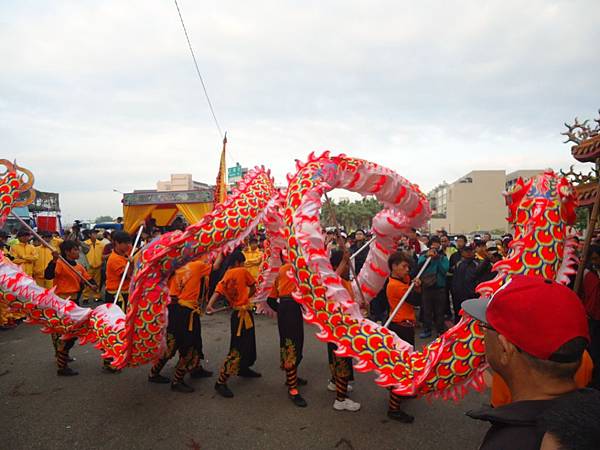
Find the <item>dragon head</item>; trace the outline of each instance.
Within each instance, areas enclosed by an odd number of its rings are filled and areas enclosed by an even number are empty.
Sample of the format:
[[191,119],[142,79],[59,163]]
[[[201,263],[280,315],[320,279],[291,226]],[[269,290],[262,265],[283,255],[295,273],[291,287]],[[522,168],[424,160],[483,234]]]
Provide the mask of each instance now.
[[509,211],[508,222],[514,226],[524,223],[531,213],[541,209],[554,209],[562,222],[572,226],[577,217],[575,212],[577,204],[576,195],[573,188],[566,178],[558,175],[553,171],[549,169],[544,172],[527,180],[518,179],[512,189],[504,194]]
[[4,224],[12,208],[21,206],[25,206],[33,202],[35,198],[35,190],[33,189],[34,177],[30,171],[19,166],[3,158],[0,162],[6,169],[5,173],[0,174],[0,227]]

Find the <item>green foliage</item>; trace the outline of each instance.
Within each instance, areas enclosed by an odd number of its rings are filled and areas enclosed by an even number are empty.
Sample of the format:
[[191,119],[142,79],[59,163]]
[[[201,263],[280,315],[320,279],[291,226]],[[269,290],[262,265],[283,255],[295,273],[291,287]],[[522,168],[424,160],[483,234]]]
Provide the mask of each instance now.
[[[331,202],[339,225],[344,227],[349,232],[359,229],[363,229],[370,228],[371,221],[375,215],[384,208],[375,198],[363,198],[363,199],[351,202],[347,200],[342,200],[337,203]],[[321,212],[321,224],[326,227],[335,226],[334,215],[328,203],[324,202]]]
[[110,216],[100,216],[95,219],[95,223],[102,223],[109,222],[113,222],[113,218]]
[[577,208],[576,213],[576,219],[575,228],[580,231],[585,231],[587,228],[588,223],[589,211],[587,208]]

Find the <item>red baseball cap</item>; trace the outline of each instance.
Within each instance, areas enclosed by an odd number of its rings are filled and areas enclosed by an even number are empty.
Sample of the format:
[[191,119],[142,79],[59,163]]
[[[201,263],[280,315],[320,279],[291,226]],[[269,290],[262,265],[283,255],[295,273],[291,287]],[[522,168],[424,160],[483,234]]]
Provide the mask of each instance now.
[[551,280],[533,276],[515,275],[490,298],[480,298],[463,302],[462,307],[466,313],[492,328],[520,349],[529,354],[540,359],[561,362],[572,362],[578,360],[581,355],[574,355],[571,359],[568,355],[552,356],[562,345],[578,337],[584,338],[589,342],[589,332],[586,314],[582,303],[577,295],[567,287]]

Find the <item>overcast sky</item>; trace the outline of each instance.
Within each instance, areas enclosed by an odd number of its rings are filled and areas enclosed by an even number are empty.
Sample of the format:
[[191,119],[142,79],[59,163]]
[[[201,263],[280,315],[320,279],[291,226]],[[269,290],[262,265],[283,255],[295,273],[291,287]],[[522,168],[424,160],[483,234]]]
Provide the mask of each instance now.
[[[444,180],[451,182],[473,169],[567,168],[573,161],[560,133],[566,120],[596,117],[600,101],[600,60],[598,56],[600,1],[397,1],[224,1],[178,1],[221,126],[229,134],[228,164],[267,165],[281,184],[297,159],[305,159],[310,152],[329,149],[386,165],[427,190]],[[192,173],[195,180],[214,183],[221,145],[190,56],[173,0],[118,1],[114,0],[42,1],[12,0],[0,5],[0,119],[1,157],[14,159],[35,173],[37,189],[58,192],[66,220],[120,214],[120,195],[111,191],[154,188],[157,180],[168,178],[170,173]]]

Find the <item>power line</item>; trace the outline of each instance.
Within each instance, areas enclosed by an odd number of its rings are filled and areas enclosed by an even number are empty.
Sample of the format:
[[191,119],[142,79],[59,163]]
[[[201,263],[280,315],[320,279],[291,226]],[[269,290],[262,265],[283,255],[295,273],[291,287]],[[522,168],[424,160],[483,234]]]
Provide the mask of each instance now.
[[200,72],[198,64],[193,50],[187,30],[185,26],[183,18],[177,0],[174,0],[180,19],[183,29],[193,60],[197,73],[203,88],[206,99],[216,126],[220,136],[223,140],[224,136],[218,121],[211,101],[207,91],[206,85]]

